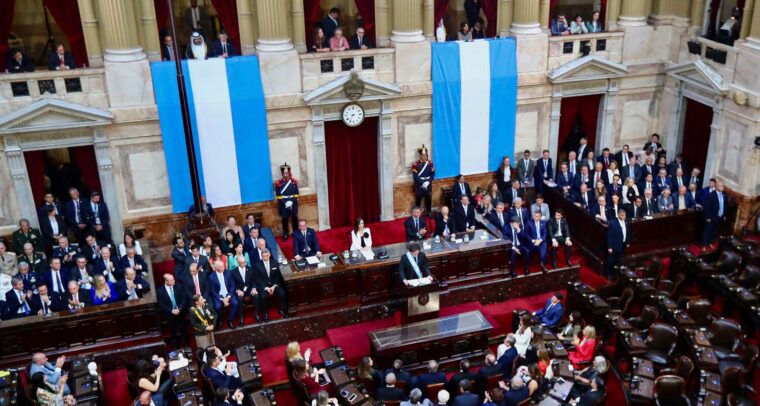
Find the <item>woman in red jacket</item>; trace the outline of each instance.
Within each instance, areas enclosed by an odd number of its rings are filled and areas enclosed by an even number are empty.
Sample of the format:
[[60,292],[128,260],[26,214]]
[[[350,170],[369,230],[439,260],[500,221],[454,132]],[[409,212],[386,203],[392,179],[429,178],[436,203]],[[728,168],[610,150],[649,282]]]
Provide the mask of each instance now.
[[596,346],[596,332],[594,326],[588,325],[583,330],[583,339],[581,340],[577,336],[573,338],[573,343],[576,347],[574,351],[569,351],[569,359],[577,370],[582,362],[590,361],[593,357]]
[[302,359],[295,359],[293,362],[293,374],[295,379],[303,383],[307,391],[311,395],[317,395],[322,389],[317,380],[320,370],[314,369],[314,373],[310,374],[308,372],[308,363]]

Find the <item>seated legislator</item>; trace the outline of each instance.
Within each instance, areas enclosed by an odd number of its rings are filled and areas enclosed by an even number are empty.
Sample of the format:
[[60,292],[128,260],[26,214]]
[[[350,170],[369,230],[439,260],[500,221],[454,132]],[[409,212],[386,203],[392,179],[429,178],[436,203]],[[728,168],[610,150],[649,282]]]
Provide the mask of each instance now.
[[293,240],[295,259],[299,259],[314,256],[321,258],[322,254],[320,250],[319,243],[317,238],[316,231],[312,228],[307,227],[307,221],[301,218],[298,223],[298,231],[293,233]]
[[162,376],[167,367],[166,363],[161,357],[152,362],[144,359],[137,360],[132,371],[127,378],[129,385],[136,387],[140,392],[145,391],[149,393],[152,403],[158,406],[168,406],[168,393],[172,386],[173,379],[166,379],[162,384]]
[[652,189],[644,189],[644,196],[642,200],[642,204],[644,212],[642,216],[651,216],[657,213],[659,210],[656,200],[653,196],[653,192]]
[[473,198],[470,186],[465,180],[465,176],[462,174],[457,175],[457,182],[452,185],[451,190],[452,194],[451,195],[452,201],[458,205],[461,201],[461,197],[466,196],[471,199]]
[[23,246],[23,253],[18,256],[18,263],[27,263],[32,273],[44,278],[44,273],[47,269],[48,265],[45,254],[41,252],[35,252],[32,243],[25,243]]
[[148,266],[143,257],[137,253],[135,247],[131,247],[126,249],[126,254],[120,259],[119,263],[120,269],[132,268],[138,274],[144,277],[148,275]]
[[74,267],[76,257],[81,254],[77,244],[70,244],[68,238],[64,234],[57,240],[57,245],[53,247],[52,256],[60,258],[63,267],[70,268]]
[[44,374],[46,383],[57,387],[60,385],[63,389],[63,394],[69,394],[70,390],[64,379],[62,382],[62,378],[66,375],[62,375],[62,369],[66,361],[66,356],[59,356],[56,360],[55,364],[49,362],[47,357],[43,352],[38,352],[32,355],[32,361],[29,368],[29,374],[33,376],[38,373]]
[[117,294],[120,300],[135,300],[144,296],[144,294],[150,291],[150,286],[133,268],[126,268],[124,272],[125,273],[125,277],[116,283],[116,288]]
[[213,344],[213,340],[212,334],[215,329],[215,322],[217,315],[213,308],[208,305],[203,295],[197,294],[191,297],[193,305],[189,311],[189,319],[194,332],[196,344],[197,348],[206,348]]
[[385,386],[377,388],[375,398],[379,401],[403,401],[407,400],[407,396],[401,388],[396,387],[396,378],[395,374],[391,372],[385,376]]
[[43,277],[45,283],[51,292],[55,292],[57,294],[63,294],[66,290],[66,286],[70,278],[68,270],[66,268],[62,268],[61,262],[59,258],[51,258],[49,268]]
[[22,278],[14,277],[11,281],[11,289],[4,294],[5,306],[3,319],[9,319],[26,317],[32,314],[32,306],[31,302],[32,296],[32,291],[24,292],[24,284]]
[[[225,307],[229,307],[228,320],[227,324],[230,329],[234,329],[233,322],[234,318],[237,313],[238,302],[237,297],[234,293],[235,286],[233,278],[229,271],[226,270],[221,262],[214,263],[214,272],[208,275],[209,295],[214,308],[217,314],[221,316],[222,312]],[[221,327],[221,317],[217,321],[217,327]]]
[[623,203],[626,204],[632,203],[635,199],[637,197],[641,195],[639,191],[638,187],[635,183],[634,179],[630,177],[625,179],[625,183],[622,188]]
[[43,316],[48,316],[53,314],[53,312],[59,311],[65,308],[60,295],[50,295],[46,285],[40,285],[36,294],[35,293],[29,301],[32,309],[32,313]]
[[0,241],[0,273],[9,276],[14,276],[18,274],[18,264],[17,257],[16,253],[8,252],[5,242]]
[[80,247],[82,254],[87,260],[90,265],[94,264],[97,259],[100,258],[101,252],[101,247],[105,245],[103,242],[99,241],[91,234],[87,234],[85,237],[85,243],[80,245]]
[[563,307],[561,301],[563,297],[562,293],[557,292],[552,295],[543,308],[533,313],[543,325],[549,328],[552,328],[558,325],[561,320],[563,313]]
[[234,391],[241,387],[241,383],[240,379],[232,375],[234,364],[232,363],[227,363],[223,372],[218,369],[219,364],[222,362],[222,358],[215,354],[211,355],[207,355],[207,362],[203,369],[203,373],[209,380],[214,388],[219,388],[223,387]]
[[12,238],[13,242],[12,246],[13,250],[17,255],[21,255],[25,250],[25,244],[31,243],[33,252],[41,251],[43,248],[43,240],[39,230],[31,227],[28,219],[22,218],[19,222],[19,229],[13,232]]
[[189,269],[190,264],[194,263],[198,264],[199,272],[203,275],[208,275],[211,270],[210,262],[206,256],[200,255],[200,250],[197,245],[193,245],[190,251],[190,255],[185,258],[185,271],[186,273]]
[[436,220],[435,235],[448,239],[450,235],[454,232],[454,222],[452,218],[449,213],[449,208],[446,206],[442,206],[440,213],[436,216]]
[[351,238],[351,242],[350,251],[360,251],[371,250],[372,246],[372,241],[371,232],[369,228],[365,226],[364,220],[361,217],[356,218],[353,230],[350,233]]
[[[520,219],[516,216],[511,218],[509,225],[508,224],[502,231],[503,238],[511,240],[512,246],[510,252],[510,261],[509,263],[510,275],[516,278],[515,267],[518,256],[527,257],[530,252],[529,243],[522,230]],[[526,258],[524,273],[528,274],[528,261]]]
[[581,183],[579,190],[574,197],[574,204],[577,206],[590,211],[595,203],[594,202],[593,193],[588,190],[586,183]]
[[95,273],[105,276],[109,283],[115,284],[116,282],[124,277],[123,270],[118,262],[111,259],[111,251],[109,247],[106,246],[101,248],[100,258],[96,259],[93,265]]
[[548,221],[547,236],[551,241],[551,253],[552,267],[556,269],[557,267],[557,255],[560,246],[564,247],[565,256],[567,265],[569,267],[573,266],[571,260],[572,241],[570,237],[569,228],[567,220],[563,218],[563,211],[558,208],[554,215],[554,219]]
[[593,188],[593,182],[589,173],[589,168],[586,166],[581,166],[580,170],[575,177],[573,190],[577,191],[580,189],[581,185],[585,184],[589,189]]
[[518,199],[518,198],[522,199],[524,196],[524,191],[521,187],[521,184],[519,180],[513,180],[509,189],[503,194],[504,202],[508,204],[510,207],[514,206],[514,201]]
[[530,390],[521,376],[516,375],[511,378],[510,383],[508,390],[504,391],[504,405],[517,405],[529,398],[530,394]]
[[238,242],[234,248],[234,252],[228,256],[227,262],[230,271],[235,270],[239,264],[237,258],[241,256],[245,259],[245,264],[250,267],[251,263],[249,255],[244,249],[244,242]]
[[680,186],[678,189],[678,195],[674,199],[674,203],[676,211],[686,210],[694,208],[696,205],[695,201],[692,196],[688,191],[687,186]]
[[299,358],[293,360],[293,379],[304,385],[307,393],[311,396],[317,395],[322,389],[318,382],[319,375],[324,373],[324,369],[311,368],[313,369],[310,373],[309,365],[306,360]]
[[569,401],[569,404],[573,406],[593,406],[601,404],[605,395],[605,386],[604,379],[600,376],[598,376],[589,381],[589,390],[579,397]]
[[488,353],[485,358],[483,366],[480,368],[476,374],[475,379],[479,394],[480,393],[484,392],[487,384],[487,379],[492,376],[494,376],[501,373],[500,366],[496,363],[497,357],[492,353]]
[[253,227],[249,229],[247,237],[243,240],[244,249],[250,260],[254,259],[258,254],[254,255],[254,251],[256,251],[258,247],[258,241],[260,237],[260,229],[257,227]]
[[259,323],[259,310],[260,304],[258,288],[254,278],[254,270],[247,263],[246,257],[240,255],[232,260],[237,263],[236,267],[228,272],[232,274],[235,286],[235,291],[238,301],[239,326],[244,326],[244,305],[246,297],[250,297],[255,307],[255,319]]
[[633,203],[624,205],[623,208],[626,212],[627,216],[632,220],[639,219],[643,217],[644,209],[641,197],[636,197],[633,201]]
[[439,363],[435,360],[430,360],[427,364],[427,372],[422,374],[417,377],[416,387],[422,390],[426,390],[427,386],[432,384],[445,383],[447,382],[446,373],[442,371],[439,371]]
[[668,186],[661,191],[661,194],[657,198],[657,202],[658,212],[670,213],[675,211],[675,207],[674,200],[671,194],[671,190]]
[[497,358],[497,364],[504,380],[509,379],[513,374],[512,368],[514,361],[519,355],[515,346],[516,342],[516,338],[514,334],[510,333],[506,335],[503,345],[498,346],[503,349],[501,353]]
[[12,50],[9,54],[10,56],[7,63],[7,68],[9,73],[15,73],[34,72],[35,67],[33,61],[27,57],[19,50]]
[[470,199],[466,196],[462,196],[460,199],[460,204],[454,208],[454,223],[456,232],[470,232],[475,230],[475,210],[474,205],[470,204]]
[[523,207],[523,198],[518,198],[513,201],[513,205],[509,211],[509,215],[510,221],[516,217],[520,223],[521,229],[525,229],[526,224],[530,221],[531,217],[530,213],[527,207]]
[[425,220],[421,216],[421,209],[416,206],[412,208],[412,216],[405,221],[406,241],[414,241],[426,239],[427,237],[428,229],[427,231]]
[[596,347],[596,331],[593,325],[587,325],[583,330],[583,340],[578,337],[574,338],[573,343],[575,346],[575,350],[568,351],[568,357],[570,361],[576,369],[580,369],[581,363],[592,360]]
[[499,231],[504,230],[508,223],[508,215],[504,212],[505,204],[502,202],[498,202],[494,210],[491,214],[487,220],[492,223]]
[[447,383],[446,387],[450,392],[455,393],[458,391],[459,386],[459,382],[465,379],[473,383],[475,382],[476,378],[476,373],[470,371],[471,365],[470,361],[467,359],[463,359],[460,363],[459,371],[450,377]]
[[348,42],[346,38],[343,34],[342,28],[337,28],[334,33],[334,34],[329,40],[330,50],[334,52],[344,51],[350,49]]
[[60,307],[53,310],[64,310],[62,309],[74,310],[92,305],[92,299],[90,294],[90,290],[83,290],[76,281],[72,280],[68,282],[67,290],[64,294],[60,296]]
[[535,197],[535,202],[530,207],[530,214],[540,210],[541,216],[541,221],[546,221],[550,219],[550,212],[549,205],[545,203],[544,195],[538,193]]
[[533,221],[528,222],[524,234],[526,239],[530,239],[529,252],[527,256],[525,256],[525,275],[528,275],[529,271],[529,264],[533,253],[538,252],[539,256],[541,271],[547,273],[546,262],[547,243],[546,239],[547,235],[547,230],[546,222],[541,220],[541,211],[537,211],[533,213]]
[[582,323],[582,317],[580,312],[576,310],[577,311],[573,311],[569,314],[567,324],[566,324],[558,330],[557,338],[562,341],[566,344],[571,343],[572,339],[577,336],[581,333]]
[[604,223],[608,223],[612,219],[614,218],[614,214],[610,208],[607,204],[606,197],[602,195],[596,198],[596,204],[592,206],[591,210],[591,214],[598,220]]
[[401,280],[405,285],[409,284],[409,280],[419,279],[431,276],[428,265],[426,255],[420,251],[421,248],[419,243],[409,243],[408,252],[401,257],[399,265],[399,276]]
[[276,296],[278,300],[280,314],[283,318],[287,318],[287,298],[285,282],[280,270],[277,262],[271,258],[271,252],[266,247],[262,251],[262,260],[257,262],[254,266],[254,279],[256,282],[258,291],[260,292],[259,297],[261,309],[263,312],[265,321],[269,320],[268,311],[268,297]]
[[574,379],[575,384],[572,389],[570,394],[570,398],[573,399],[577,398],[589,391],[592,381],[607,371],[608,367],[606,358],[603,356],[595,356],[591,364],[591,365],[576,373]]
[[92,304],[95,305],[99,305],[116,302],[118,298],[114,285],[110,282],[101,274],[97,274],[94,278],[94,282],[90,292]]

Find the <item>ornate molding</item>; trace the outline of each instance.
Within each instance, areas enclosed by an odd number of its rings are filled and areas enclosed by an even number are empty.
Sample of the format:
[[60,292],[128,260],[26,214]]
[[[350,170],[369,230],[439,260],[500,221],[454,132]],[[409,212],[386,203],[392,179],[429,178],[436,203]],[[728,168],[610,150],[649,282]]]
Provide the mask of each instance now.
[[547,75],[549,82],[555,84],[559,83],[578,82],[588,83],[590,81],[606,80],[625,76],[629,71],[625,65],[619,64],[597,55],[590,55],[571,61],[553,70]]
[[114,116],[109,112],[53,98],[45,98],[0,118],[0,134],[37,132],[46,131],[59,131],[64,129],[89,128],[111,124]]
[[725,96],[728,92],[729,88],[724,82],[722,76],[716,71],[701,60],[697,60],[674,65],[669,67],[665,70],[668,76],[678,81],[696,88],[700,88],[705,92],[711,94],[710,98],[717,96]]
[[[402,90],[396,85],[369,78],[363,78],[358,76],[353,72],[348,72],[338,78],[322,86],[303,95],[303,99],[306,104],[310,106],[320,105],[343,104],[353,101],[359,101],[382,100],[399,96]],[[363,86],[363,91],[360,97],[354,100],[349,98],[344,90],[345,86],[354,87],[359,86]]]

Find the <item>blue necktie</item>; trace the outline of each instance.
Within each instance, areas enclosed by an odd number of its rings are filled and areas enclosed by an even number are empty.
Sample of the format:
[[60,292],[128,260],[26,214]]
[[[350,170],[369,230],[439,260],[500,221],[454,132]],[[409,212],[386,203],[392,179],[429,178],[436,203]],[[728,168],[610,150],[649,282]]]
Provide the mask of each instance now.
[[173,289],[173,287],[169,287],[169,294],[172,305],[172,308],[176,310],[177,306]]
[[414,260],[417,265],[417,266],[415,269],[415,271],[419,280],[420,279],[422,278],[421,270],[420,272],[419,267],[418,258],[415,256],[413,256]]
[[724,203],[722,193],[719,192],[717,193],[719,204],[718,216],[721,217],[723,216],[724,208]]
[[30,309],[26,301],[23,301],[22,300],[22,297],[23,293],[19,293],[18,298],[19,296],[19,300],[23,302],[22,303],[22,308],[25,314],[28,315],[29,315],[30,311]]

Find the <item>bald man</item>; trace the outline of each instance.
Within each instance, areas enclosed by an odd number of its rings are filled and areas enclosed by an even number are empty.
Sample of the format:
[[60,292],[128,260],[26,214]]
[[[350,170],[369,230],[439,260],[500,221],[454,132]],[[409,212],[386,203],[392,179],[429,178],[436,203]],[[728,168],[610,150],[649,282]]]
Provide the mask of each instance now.
[[184,323],[184,321],[189,305],[189,301],[185,289],[178,288],[173,274],[167,273],[163,275],[164,285],[156,290],[156,295],[160,313],[162,317],[166,320],[169,327],[171,340],[175,348],[185,347],[188,343],[188,338]]

